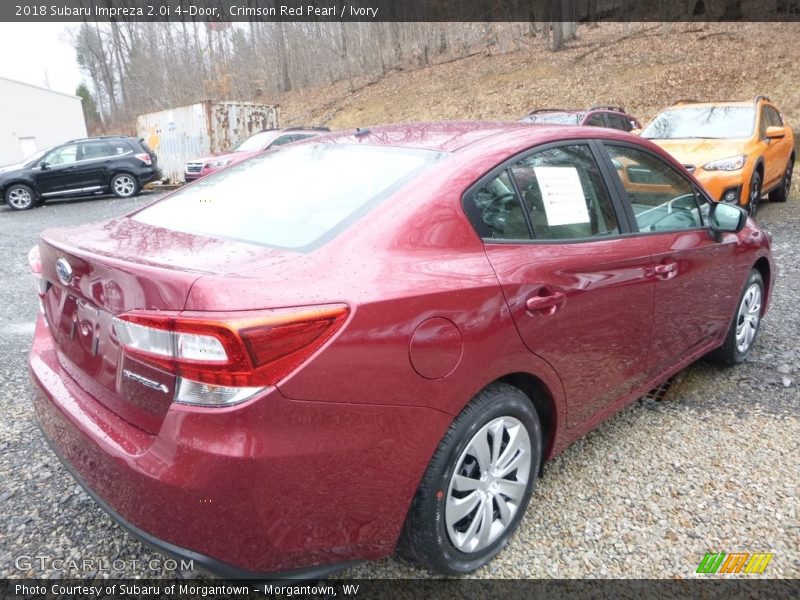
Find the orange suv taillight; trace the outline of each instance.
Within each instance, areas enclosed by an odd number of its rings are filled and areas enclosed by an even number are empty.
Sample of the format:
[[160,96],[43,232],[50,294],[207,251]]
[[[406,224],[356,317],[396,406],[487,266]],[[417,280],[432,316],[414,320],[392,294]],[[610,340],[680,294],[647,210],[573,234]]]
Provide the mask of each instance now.
[[216,313],[144,311],[127,312],[113,318],[116,335],[125,352],[138,360],[174,374],[179,378],[175,400],[183,403],[220,406],[243,401],[267,387],[275,384],[303,363],[330,338],[345,322],[349,313],[347,305],[337,305],[238,313]]

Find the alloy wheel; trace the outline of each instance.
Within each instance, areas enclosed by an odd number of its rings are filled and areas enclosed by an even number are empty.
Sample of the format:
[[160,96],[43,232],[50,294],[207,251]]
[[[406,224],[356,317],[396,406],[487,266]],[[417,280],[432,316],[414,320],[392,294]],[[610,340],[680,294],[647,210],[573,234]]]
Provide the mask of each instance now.
[[760,179],[757,174],[754,174],[750,185],[749,200],[749,212],[751,217],[755,217],[758,211],[761,193]]
[[749,350],[757,331],[760,319],[762,299],[762,293],[761,286],[755,282],[749,286],[742,299],[737,316],[736,334],[736,349],[740,354],[744,354]]
[[16,187],[10,190],[8,196],[7,201],[13,208],[21,210],[27,209],[32,204],[33,200],[32,194],[26,188]]
[[794,164],[791,160],[788,164],[784,180],[785,190],[785,197],[788,198],[790,194],[792,177],[793,175],[793,168]]
[[118,195],[123,196],[127,196],[132,195],[135,189],[135,183],[131,177],[127,176],[120,176],[114,179],[114,190]]
[[450,480],[444,512],[446,529],[451,542],[455,548],[466,553],[478,552],[489,546],[505,532],[519,509],[525,495],[531,468],[531,441],[527,430],[523,424],[514,417],[502,416],[489,421],[473,436],[460,456]]

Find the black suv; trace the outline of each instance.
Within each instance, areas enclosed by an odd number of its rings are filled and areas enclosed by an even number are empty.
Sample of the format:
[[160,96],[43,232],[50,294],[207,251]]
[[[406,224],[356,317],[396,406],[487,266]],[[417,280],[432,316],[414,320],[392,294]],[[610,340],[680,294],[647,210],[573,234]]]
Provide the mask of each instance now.
[[0,168],[0,195],[8,206],[15,210],[25,210],[44,203],[48,199],[110,192],[119,197],[126,198],[135,195],[144,184],[161,177],[156,156],[143,141],[135,138],[119,136],[104,136],[102,137],[73,140],[33,155],[21,163]]

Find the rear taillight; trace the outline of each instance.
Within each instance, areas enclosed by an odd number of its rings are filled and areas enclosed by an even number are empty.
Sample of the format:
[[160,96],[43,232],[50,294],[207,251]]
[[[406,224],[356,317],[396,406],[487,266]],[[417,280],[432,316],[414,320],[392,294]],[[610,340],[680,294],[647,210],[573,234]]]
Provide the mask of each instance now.
[[149,166],[152,165],[152,159],[149,153],[139,153],[139,154],[135,154],[135,158],[139,159],[147,165]]
[[210,405],[228,405],[245,400],[264,388],[275,384],[305,361],[339,329],[346,319],[349,311],[345,305],[327,305],[318,307],[238,313],[172,313],[140,311],[125,313],[113,319],[116,335],[126,353],[142,361],[173,373],[179,378],[175,401],[184,403]]
[[32,276],[33,276],[37,293],[39,297],[39,304],[40,312],[44,313],[44,307],[42,301],[48,289],[49,285],[48,281],[43,276],[39,247],[35,246],[28,252],[28,262]]

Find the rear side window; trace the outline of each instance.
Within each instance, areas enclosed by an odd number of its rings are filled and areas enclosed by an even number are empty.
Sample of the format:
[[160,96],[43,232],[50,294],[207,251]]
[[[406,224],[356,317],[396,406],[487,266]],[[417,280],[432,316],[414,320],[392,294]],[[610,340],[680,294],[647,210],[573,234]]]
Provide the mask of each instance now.
[[111,157],[113,153],[111,145],[105,142],[89,142],[81,144],[81,160],[90,160]]
[[585,145],[572,145],[556,147],[537,152],[513,165],[511,171],[522,195],[523,203],[528,211],[536,239],[565,240],[604,236],[619,233],[618,224],[610,195],[589,147]]
[[137,221],[182,232],[292,249],[310,248],[334,236],[437,160],[442,154],[432,151],[389,147],[324,144],[310,144],[287,147],[279,152],[268,152],[207,177],[142,210],[133,217]]
[[478,233],[484,240],[571,240],[613,235],[619,232],[618,222],[611,198],[597,164],[589,147],[585,143],[554,147],[536,152],[512,164],[498,176],[482,185],[468,196],[465,202],[465,210]]
[[609,113],[607,117],[610,127],[623,131],[628,132],[632,129],[631,122],[627,119],[621,115]]
[[486,183],[473,193],[472,202],[475,209],[474,214],[479,221],[478,225],[479,233],[484,239],[505,240],[529,240],[531,237],[522,206],[514,190],[508,171],[504,171],[501,175]]
[[602,113],[595,113],[587,119],[584,124],[588,126],[605,127],[606,125]]

